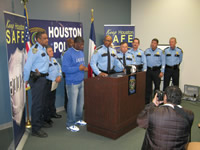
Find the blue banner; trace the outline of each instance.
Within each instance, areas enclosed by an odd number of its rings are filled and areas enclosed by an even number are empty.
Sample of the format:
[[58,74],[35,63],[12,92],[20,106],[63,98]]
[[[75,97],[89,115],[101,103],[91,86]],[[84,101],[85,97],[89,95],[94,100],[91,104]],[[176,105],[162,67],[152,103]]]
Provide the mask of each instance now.
[[53,47],[54,53],[54,57],[56,58],[60,58],[61,54],[66,48],[66,40],[69,38],[74,38],[78,36],[84,37],[83,36],[83,28],[82,23],[78,22],[72,22],[60,21],[42,20],[29,19],[29,28],[31,40],[31,43],[34,44],[35,42],[35,36],[38,31],[43,31],[45,30],[47,32],[49,40],[49,45]]
[[8,12],[4,12],[5,23],[6,35],[7,50],[8,62],[9,82],[10,92],[10,96],[12,108],[13,127],[14,129],[14,138],[15,148],[16,148],[25,130],[25,121],[24,108],[25,94],[25,90],[23,78],[23,73],[25,53],[25,43],[24,39],[25,35],[25,18],[26,17],[15,14]]
[[110,35],[112,37],[113,41],[114,48],[117,50],[119,50],[120,44],[122,42],[126,42],[128,43],[128,47],[131,48],[132,48],[132,42],[135,37],[135,26],[131,25],[104,25],[104,35]]

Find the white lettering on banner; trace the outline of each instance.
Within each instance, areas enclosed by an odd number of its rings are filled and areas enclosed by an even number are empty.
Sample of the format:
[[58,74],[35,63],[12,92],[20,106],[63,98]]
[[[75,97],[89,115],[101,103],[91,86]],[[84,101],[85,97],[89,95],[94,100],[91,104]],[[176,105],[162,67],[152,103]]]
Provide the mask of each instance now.
[[66,42],[54,42],[54,52],[55,54],[58,48],[59,52],[63,52],[65,50],[66,46]]
[[78,36],[82,37],[82,30],[81,28],[71,27],[48,27],[48,37],[51,38],[55,38],[53,37],[58,38],[63,38],[74,37],[74,38]]

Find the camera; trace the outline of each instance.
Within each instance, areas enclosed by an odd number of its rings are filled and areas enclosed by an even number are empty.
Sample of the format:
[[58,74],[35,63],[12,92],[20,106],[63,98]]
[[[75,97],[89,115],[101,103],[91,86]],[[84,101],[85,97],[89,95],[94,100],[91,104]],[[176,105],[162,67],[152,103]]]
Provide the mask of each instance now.
[[157,93],[157,96],[159,101],[163,101],[165,92],[163,91],[156,90],[155,93]]

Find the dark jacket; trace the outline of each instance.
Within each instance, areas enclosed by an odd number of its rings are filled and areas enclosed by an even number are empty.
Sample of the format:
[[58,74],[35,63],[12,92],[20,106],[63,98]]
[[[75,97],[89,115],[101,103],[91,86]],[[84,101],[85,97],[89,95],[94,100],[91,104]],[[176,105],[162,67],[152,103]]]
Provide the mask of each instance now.
[[137,122],[139,126],[139,127],[146,128],[146,131],[144,141],[142,146],[142,150],[184,150],[189,138],[191,131],[191,127],[193,122],[194,116],[193,112],[182,108],[173,107],[173,105],[164,105],[157,107],[152,103],[148,105],[147,105],[143,111],[138,115]]

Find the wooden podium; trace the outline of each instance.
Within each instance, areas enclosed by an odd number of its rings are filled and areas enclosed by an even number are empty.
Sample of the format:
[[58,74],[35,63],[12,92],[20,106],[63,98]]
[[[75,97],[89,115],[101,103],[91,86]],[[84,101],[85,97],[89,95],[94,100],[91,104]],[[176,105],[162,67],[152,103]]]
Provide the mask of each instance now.
[[105,77],[97,77],[85,79],[84,85],[85,105],[85,119],[87,123],[87,130],[94,133],[102,135],[109,138],[116,139],[137,126],[136,122],[137,116],[141,111],[144,107],[145,103],[145,88],[146,72],[137,72],[136,75],[136,93],[130,95],[128,94],[129,76],[131,75],[120,75],[120,77],[115,76]]

